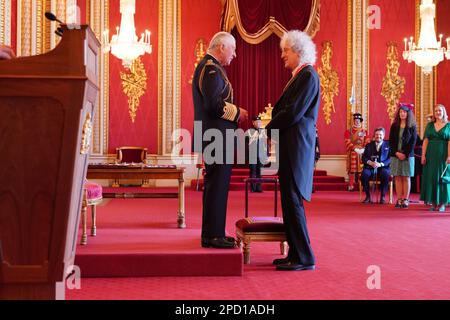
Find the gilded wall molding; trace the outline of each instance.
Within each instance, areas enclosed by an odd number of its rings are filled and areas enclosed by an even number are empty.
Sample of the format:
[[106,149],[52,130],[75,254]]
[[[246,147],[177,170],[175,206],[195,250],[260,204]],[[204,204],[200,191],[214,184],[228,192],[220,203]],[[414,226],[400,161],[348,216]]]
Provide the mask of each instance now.
[[[274,17],[270,17],[268,22],[256,33],[249,33],[244,27],[241,20],[238,3],[238,0],[229,0],[227,1],[221,1],[224,6],[224,14],[221,22],[222,30],[229,32],[235,27],[243,39],[250,44],[258,44],[267,39],[270,35],[275,34],[281,38],[286,31],[286,28],[277,21]],[[307,27],[303,30],[313,38],[320,29],[320,0],[313,0],[311,8],[310,16]]]
[[11,0],[0,0],[0,44],[11,45]]
[[181,91],[180,87],[181,83],[181,72],[180,68],[181,62],[181,0],[159,0],[159,28],[158,71],[158,155],[164,155],[171,154],[173,145],[172,140],[172,134],[175,130],[180,128],[181,122],[180,116],[181,112]]
[[381,95],[384,97],[387,103],[387,112],[391,121],[393,121],[395,117],[397,109],[397,106],[400,101],[400,99],[405,90],[406,79],[398,74],[400,63],[398,55],[397,43],[393,42],[389,42],[387,45],[388,48],[387,55],[386,73],[383,79]]
[[[97,103],[96,114],[94,118],[93,133],[92,137],[93,138],[91,155],[95,156],[104,155],[108,155],[109,125],[109,54],[100,54],[98,61],[99,74],[100,94]],[[109,15],[110,5],[109,0],[86,0],[86,20],[89,25],[98,39],[102,39],[101,36],[105,30],[109,29]]]
[[[416,66],[415,69],[415,84],[416,82],[415,91],[415,112],[419,136],[422,136],[427,124],[426,115],[433,112],[434,107],[436,103],[436,68],[433,68],[432,72],[428,75],[423,74],[421,68]],[[420,32],[420,0],[415,0],[415,38],[419,40]],[[434,1],[437,3],[438,0]]]
[[348,51],[352,57],[348,61],[348,67],[351,71],[351,77],[349,77],[348,99],[352,94],[352,88],[354,88],[355,98],[355,102],[354,106],[348,104],[347,111],[347,126],[351,126],[351,117],[352,113],[357,112],[362,114],[365,120],[362,125],[369,130],[369,32],[367,24],[367,9],[369,0],[349,0],[349,26],[352,30],[348,42],[351,47]]
[[331,116],[335,111],[334,98],[339,95],[339,77],[337,71],[332,68],[331,59],[333,55],[333,45],[332,41],[324,41],[322,44],[322,54],[321,58],[322,66],[318,68],[318,73],[320,78],[322,98],[323,102],[323,112],[326,125],[330,125],[332,121]]
[[66,4],[65,0],[18,0],[17,5],[17,56],[27,56],[43,54],[53,49],[57,43],[54,33],[56,26],[56,22],[51,22],[44,18],[44,13],[47,11],[55,12],[55,8],[64,14],[59,17],[65,17],[65,8]]

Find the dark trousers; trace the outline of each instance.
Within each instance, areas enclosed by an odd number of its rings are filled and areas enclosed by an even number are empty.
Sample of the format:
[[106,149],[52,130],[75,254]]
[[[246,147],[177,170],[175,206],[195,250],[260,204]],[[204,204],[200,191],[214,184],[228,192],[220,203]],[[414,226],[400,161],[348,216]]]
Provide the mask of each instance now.
[[[381,197],[384,197],[388,189],[389,179],[390,173],[390,169],[385,167],[381,167],[377,169],[377,180],[380,181]],[[367,197],[370,197],[370,181],[374,181],[374,169],[370,168],[364,168],[364,169],[361,175],[361,183],[363,187],[363,189]]]
[[315,264],[315,258],[310,244],[310,240],[307,228],[307,224],[303,202],[303,198],[298,189],[291,173],[285,168],[283,172],[279,172],[279,178],[281,194],[281,200],[284,224],[287,240],[289,247],[288,257],[292,261],[298,262],[302,264],[309,265]]
[[232,165],[228,164],[205,164],[204,188],[203,195],[203,207],[202,230],[202,238],[207,238],[224,237],[225,235],[226,216],[228,195],[230,180],[232,169]]
[[[261,176],[261,168],[262,164],[260,163],[256,163],[258,164],[251,164],[249,165],[250,173],[250,177],[253,178],[260,178]],[[262,187],[260,183],[251,183],[251,191],[254,192],[260,192],[262,191]]]

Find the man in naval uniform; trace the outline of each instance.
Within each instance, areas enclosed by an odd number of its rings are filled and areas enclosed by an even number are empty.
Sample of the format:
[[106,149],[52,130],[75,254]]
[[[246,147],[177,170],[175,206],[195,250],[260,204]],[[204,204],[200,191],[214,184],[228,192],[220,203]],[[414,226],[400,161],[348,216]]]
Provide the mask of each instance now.
[[272,262],[277,266],[277,270],[293,271],[298,270],[315,270],[315,259],[310,242],[303,200],[310,201],[312,192],[313,176],[315,155],[316,125],[320,101],[320,84],[319,77],[313,66],[316,61],[316,46],[307,34],[297,30],[292,30],[284,34],[280,44],[285,67],[292,71],[292,76],[275,106],[272,113],[272,119],[266,127],[269,135],[273,136],[273,129],[279,129],[279,154],[277,154],[277,160],[279,164],[278,174],[279,178],[284,226],[289,247],[288,256],[282,259],[276,259]]
[[[233,104],[233,90],[223,67],[229,65],[235,56],[236,44],[234,37],[226,32],[218,32],[211,40],[207,53],[198,65],[194,74],[193,83],[194,119],[194,151],[199,152],[203,159],[205,166],[202,225],[201,243],[202,247],[223,248],[235,248],[235,238],[225,236],[226,213],[229,187],[233,163],[227,163],[226,153],[234,152],[234,143],[226,143],[226,131],[230,129],[233,133],[237,128],[239,121],[245,121],[247,117],[247,111]],[[208,129],[211,136],[220,131],[223,141],[223,148],[214,151],[212,155],[205,152],[215,141],[213,137],[210,142],[204,135]],[[199,143],[198,139],[203,140]]]

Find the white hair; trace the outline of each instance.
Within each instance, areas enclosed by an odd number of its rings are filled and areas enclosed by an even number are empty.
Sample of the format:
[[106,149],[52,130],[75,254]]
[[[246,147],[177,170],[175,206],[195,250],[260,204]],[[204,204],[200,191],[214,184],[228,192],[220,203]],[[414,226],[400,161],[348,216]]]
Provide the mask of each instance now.
[[227,45],[234,44],[234,46],[236,42],[235,39],[230,33],[222,31],[215,34],[212,38],[209,45],[208,51],[212,51],[215,50],[222,45]]
[[291,48],[291,50],[299,54],[300,58],[300,64],[309,64],[314,65],[317,59],[316,46],[309,35],[304,32],[297,30],[292,30],[285,33],[282,38],[280,42],[280,47],[282,48],[286,45]]

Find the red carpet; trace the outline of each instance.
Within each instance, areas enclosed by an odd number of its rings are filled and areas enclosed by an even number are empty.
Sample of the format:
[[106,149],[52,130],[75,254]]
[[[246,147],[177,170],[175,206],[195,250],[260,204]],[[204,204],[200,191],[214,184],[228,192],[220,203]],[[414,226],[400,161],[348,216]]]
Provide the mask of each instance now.
[[177,199],[115,199],[97,208],[97,237],[88,237],[88,246],[78,246],[75,264],[80,267],[83,277],[127,277],[158,276],[242,276],[242,255],[239,249],[223,250],[204,248],[200,247],[200,222],[197,216],[193,217],[191,211],[186,214],[187,229],[177,229]]
[[[278,244],[258,242],[252,245],[251,254],[252,264],[244,266],[243,277],[163,277],[107,279],[82,279],[82,290],[67,291],[68,299],[150,299],[155,300],[202,299],[239,300],[356,299],[450,299],[450,258],[448,247],[450,236],[450,212],[440,213],[428,212],[422,204],[412,204],[409,210],[394,209],[392,205],[364,205],[359,203],[358,192],[319,192],[314,195],[313,203],[307,204],[308,221],[312,245],[317,259],[317,271],[291,272],[275,271],[271,263],[272,259],[280,257]],[[234,234],[234,222],[243,216],[244,199],[241,192],[230,192],[227,226],[228,233]],[[187,191],[187,211],[188,223],[200,222],[201,192]],[[125,200],[113,200],[107,206],[100,208],[99,221],[111,213],[121,211],[113,208],[122,206],[125,211],[116,224],[127,223],[130,227],[142,221],[131,221],[127,214]],[[252,194],[251,212],[271,212],[272,194],[268,192],[261,194]],[[381,290],[371,290],[367,288],[368,266],[379,266],[381,273]],[[148,215],[152,215],[155,200],[139,200],[142,211],[148,211]],[[160,216],[159,224],[174,223],[172,214],[165,217]],[[171,200],[162,200],[158,207],[164,207],[166,202],[168,212]]]

